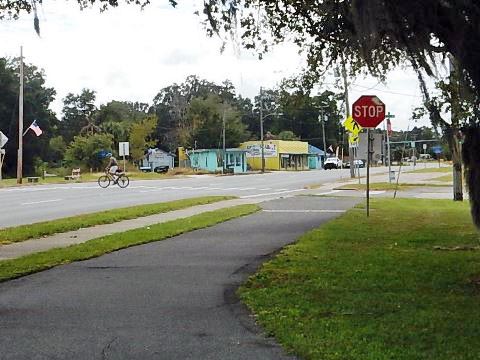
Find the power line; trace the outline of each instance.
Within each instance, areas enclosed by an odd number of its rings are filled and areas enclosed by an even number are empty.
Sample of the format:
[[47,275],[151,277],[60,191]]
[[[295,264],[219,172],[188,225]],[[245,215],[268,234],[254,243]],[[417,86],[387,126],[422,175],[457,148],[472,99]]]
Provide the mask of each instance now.
[[[423,97],[420,95],[408,94],[392,91],[380,89],[374,89],[377,91],[398,95],[405,96],[420,98]],[[369,90],[370,90],[378,86],[378,82],[373,88],[371,86],[370,88],[365,86],[359,85],[352,85],[354,86]]]

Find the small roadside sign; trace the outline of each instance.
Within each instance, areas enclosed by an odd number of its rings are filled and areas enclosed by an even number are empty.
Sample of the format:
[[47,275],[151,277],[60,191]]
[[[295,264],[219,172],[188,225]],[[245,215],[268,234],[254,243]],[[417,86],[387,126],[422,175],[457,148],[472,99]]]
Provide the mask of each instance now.
[[353,134],[353,135],[358,136],[358,135],[363,128],[354,120],[352,116],[349,116],[345,121],[343,124],[346,130]]
[[120,142],[119,145],[119,156],[129,156],[129,142]]
[[8,141],[9,140],[7,136],[0,131],[0,148],[3,148],[6,144]]
[[427,144],[423,144],[423,150],[426,150],[427,148]]
[[410,145],[412,148],[415,147],[415,141],[411,141]]

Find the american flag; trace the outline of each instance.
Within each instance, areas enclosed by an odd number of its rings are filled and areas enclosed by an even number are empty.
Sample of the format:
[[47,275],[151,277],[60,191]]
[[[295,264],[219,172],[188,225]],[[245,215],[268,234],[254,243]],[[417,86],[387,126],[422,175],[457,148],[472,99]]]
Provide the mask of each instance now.
[[387,119],[387,128],[388,136],[391,136],[392,134],[392,128],[390,119]]
[[30,125],[29,129],[33,130],[37,137],[41,135],[43,132],[39,126],[37,124],[35,119],[31,125]]

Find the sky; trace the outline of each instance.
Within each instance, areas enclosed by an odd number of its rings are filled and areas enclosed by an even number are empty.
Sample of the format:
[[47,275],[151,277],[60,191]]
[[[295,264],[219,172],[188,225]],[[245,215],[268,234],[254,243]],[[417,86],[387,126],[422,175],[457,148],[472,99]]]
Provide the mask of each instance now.
[[[238,94],[251,98],[258,94],[260,87],[271,88],[279,84],[282,78],[298,74],[304,66],[304,58],[299,54],[296,46],[288,43],[280,44],[261,60],[248,50],[240,49],[231,41],[227,42],[226,51],[221,52],[222,41],[219,37],[208,38],[201,24],[201,19],[193,13],[203,3],[196,1],[182,1],[174,10],[166,0],[157,0],[142,11],[138,6],[125,5],[100,13],[98,8],[79,10],[76,1],[46,0],[39,10],[41,37],[37,36],[33,28],[33,15],[24,15],[18,20],[0,21],[0,57],[18,57],[22,45],[25,61],[45,70],[46,85],[56,89],[57,97],[51,108],[61,117],[62,99],[69,93],[79,94],[84,87],[97,92],[97,106],[113,100],[151,103],[159,90],[175,82],[182,83],[189,74],[218,83],[228,79],[233,83]],[[410,120],[413,108],[421,105],[422,99],[415,73],[407,68],[393,71],[388,75],[386,83],[382,84],[370,77],[351,79],[349,99],[351,104],[362,94],[376,94],[386,105],[388,111],[396,116],[392,121],[394,130],[411,128],[430,124],[427,118],[415,123]],[[334,79],[332,70],[322,89],[337,90],[332,87]]]

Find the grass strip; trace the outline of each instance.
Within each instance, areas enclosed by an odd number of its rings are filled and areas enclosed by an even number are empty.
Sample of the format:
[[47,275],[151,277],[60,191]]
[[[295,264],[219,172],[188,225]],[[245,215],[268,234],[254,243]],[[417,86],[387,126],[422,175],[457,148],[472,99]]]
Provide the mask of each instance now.
[[[452,172],[452,167],[450,166],[444,166],[446,167],[442,167],[438,168],[439,167],[431,168],[423,168],[410,171],[407,171],[407,173],[448,173]],[[422,165],[418,165],[416,166],[420,166]]]
[[0,282],[48,269],[55,266],[92,258],[108,253],[129,247],[166,239],[191,231],[212,226],[219,223],[256,212],[260,209],[257,205],[241,205],[233,207],[203,213],[188,218],[175,220],[138,229],[129,230],[123,233],[114,234],[90,240],[84,243],[62,248],[57,248],[25,256],[17,259],[0,261]]
[[[399,183],[397,189],[396,183],[391,183],[384,182],[380,183],[370,183],[370,190],[376,191],[389,190],[396,190],[394,189],[402,190],[406,190],[413,187],[447,187],[451,185],[447,184],[439,184],[417,183]],[[366,190],[366,184],[360,184],[348,184],[344,185],[334,188],[334,190]]]
[[398,360],[423,359],[477,359],[480,349],[480,308],[478,304],[480,293],[480,262],[479,235],[471,223],[468,204],[446,200],[388,199],[373,199],[370,219],[355,209],[335,220],[302,236],[296,244],[287,247],[276,257],[265,265],[240,288],[239,295],[255,314],[257,321],[287,349],[303,359],[394,359]]
[[56,220],[40,222],[32,224],[5,228],[0,229],[0,244],[7,244],[59,233],[105,224],[109,224],[124,220],[132,219],[186,208],[194,206],[207,204],[235,198],[231,196],[209,196],[178,200],[169,202],[133,206],[69,217]]

